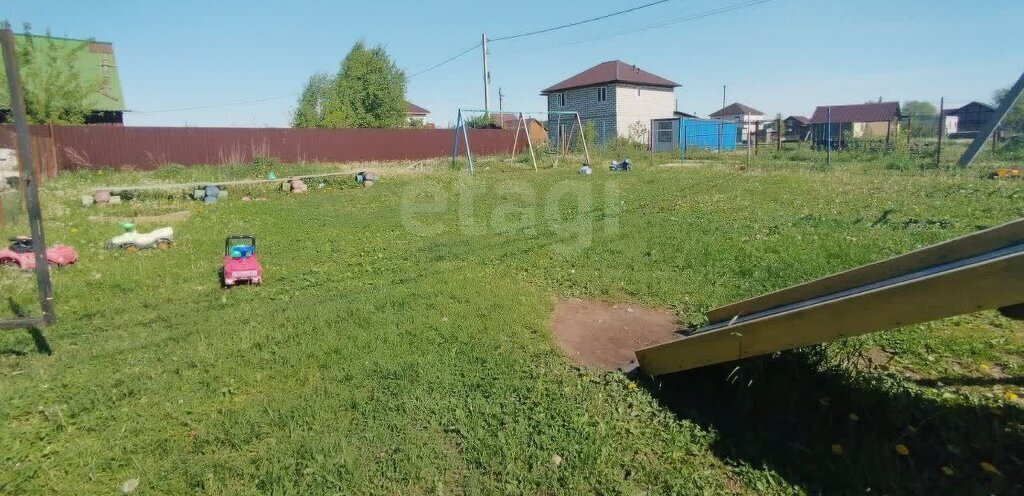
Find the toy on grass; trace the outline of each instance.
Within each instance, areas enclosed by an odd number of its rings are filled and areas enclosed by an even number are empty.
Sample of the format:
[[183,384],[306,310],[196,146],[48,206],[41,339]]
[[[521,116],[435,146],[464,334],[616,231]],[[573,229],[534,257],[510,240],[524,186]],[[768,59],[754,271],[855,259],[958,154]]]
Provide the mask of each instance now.
[[258,285],[262,284],[262,269],[256,256],[256,237],[249,235],[231,235],[225,239],[225,251],[221,273],[222,287],[228,287],[244,283]]
[[[23,270],[33,270],[36,266],[35,256],[33,252],[33,240],[29,237],[20,236],[9,240],[13,243],[7,248],[0,250],[0,265],[16,265]],[[46,260],[50,266],[62,267],[76,263],[78,257],[77,253],[73,248],[63,245],[56,245],[46,250]]]
[[208,185],[202,188],[197,188],[193,190],[193,198],[208,204],[216,203],[220,199],[228,196],[228,191],[225,189],[221,189],[215,185]]
[[630,171],[631,164],[630,159],[626,158],[622,162],[610,161],[609,171]]
[[591,175],[592,173],[592,168],[587,164],[583,164],[579,171],[581,175]]
[[169,248],[173,243],[174,230],[170,227],[157,229],[148,233],[141,233],[137,232],[133,223],[125,222],[119,225],[127,232],[111,239],[107,243],[107,248],[112,250],[121,249],[131,253],[143,249],[157,248],[162,249]]
[[378,178],[377,174],[373,172],[359,171],[355,176],[356,182],[366,187],[370,187],[374,185]]

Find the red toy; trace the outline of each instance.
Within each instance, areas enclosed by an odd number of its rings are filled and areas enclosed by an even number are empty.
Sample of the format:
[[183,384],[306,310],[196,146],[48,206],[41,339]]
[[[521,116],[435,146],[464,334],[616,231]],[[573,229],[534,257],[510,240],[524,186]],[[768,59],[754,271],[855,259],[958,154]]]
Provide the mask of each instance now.
[[[35,256],[33,252],[33,242],[31,238],[20,236],[9,240],[13,243],[7,248],[0,250],[0,265],[13,264],[25,270],[32,270],[36,268]],[[46,250],[46,260],[52,266],[62,267],[76,263],[78,258],[77,253],[73,248],[63,245],[56,245]]]
[[[248,235],[232,235],[225,239],[225,252],[221,274],[222,286],[228,287],[243,283],[248,283],[258,285],[262,284],[262,269],[256,256],[256,240],[254,236]],[[235,240],[249,242],[244,244],[231,244]]]

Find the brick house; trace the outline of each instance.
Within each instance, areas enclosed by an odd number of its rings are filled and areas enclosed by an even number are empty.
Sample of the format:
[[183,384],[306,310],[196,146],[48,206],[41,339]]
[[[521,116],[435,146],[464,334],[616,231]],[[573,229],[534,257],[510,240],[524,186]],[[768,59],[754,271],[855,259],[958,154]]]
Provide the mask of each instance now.
[[406,115],[408,125],[413,126],[421,126],[426,124],[430,111],[420,106],[406,101],[407,108]]
[[[614,136],[631,137],[647,142],[650,124],[653,119],[673,117],[676,103],[674,90],[679,84],[617,60],[599,64],[543,90],[540,94],[548,98],[548,111],[578,112],[584,124],[592,121],[597,131],[596,143],[605,143]],[[562,143],[562,136],[567,136],[572,126],[571,116],[561,116],[552,113],[548,119],[548,138],[553,143]]]
[[758,110],[740,103],[733,103],[709,115],[709,118],[729,122],[735,123],[737,130],[737,140],[744,143],[748,140],[750,135],[756,133],[764,120],[764,113]]

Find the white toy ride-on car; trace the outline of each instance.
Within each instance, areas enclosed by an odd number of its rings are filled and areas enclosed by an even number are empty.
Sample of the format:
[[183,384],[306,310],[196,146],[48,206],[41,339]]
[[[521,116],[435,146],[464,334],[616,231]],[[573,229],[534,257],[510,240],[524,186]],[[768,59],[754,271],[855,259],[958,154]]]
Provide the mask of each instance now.
[[174,233],[171,227],[160,228],[148,233],[140,233],[135,230],[135,226],[129,223],[121,224],[128,232],[119,236],[110,239],[107,243],[107,248],[113,250],[122,249],[128,252],[135,252],[141,249],[159,248],[164,249],[169,248],[173,242]]

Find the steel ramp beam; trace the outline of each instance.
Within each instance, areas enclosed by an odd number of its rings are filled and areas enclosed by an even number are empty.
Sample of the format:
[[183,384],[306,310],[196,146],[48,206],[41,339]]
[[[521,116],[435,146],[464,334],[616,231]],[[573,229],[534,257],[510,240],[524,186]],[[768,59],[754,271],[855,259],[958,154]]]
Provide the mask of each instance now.
[[[737,309],[745,302],[746,315],[734,314],[729,319],[713,322],[680,339],[636,351],[640,367],[649,375],[658,375],[785,350],[967,313],[1024,304],[1024,219],[897,257],[709,312],[721,316],[729,315],[725,308]],[[937,265],[928,265],[935,260],[948,260]],[[950,261],[949,252],[961,257]],[[862,284],[851,286],[851,280]]]

